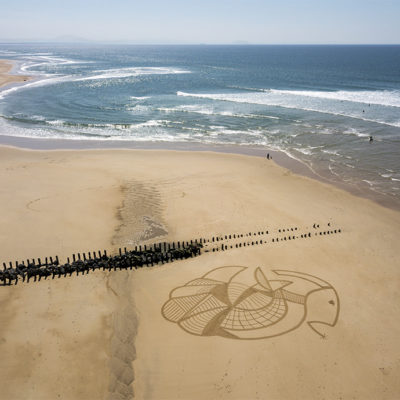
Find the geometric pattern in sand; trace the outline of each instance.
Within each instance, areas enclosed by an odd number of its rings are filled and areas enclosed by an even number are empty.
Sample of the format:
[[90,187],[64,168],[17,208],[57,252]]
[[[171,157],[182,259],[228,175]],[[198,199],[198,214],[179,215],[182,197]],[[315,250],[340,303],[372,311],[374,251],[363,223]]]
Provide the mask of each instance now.
[[291,332],[306,322],[311,329],[325,339],[324,328],[335,326],[339,318],[340,303],[338,294],[331,284],[315,276],[300,272],[284,270],[268,270],[269,280],[265,270],[260,268],[253,269],[241,266],[225,266],[214,269],[202,276],[172,290],[167,301],[162,308],[162,315],[166,319],[177,324],[183,330],[191,334],[201,336],[220,336],[225,338],[251,340],[275,337]]

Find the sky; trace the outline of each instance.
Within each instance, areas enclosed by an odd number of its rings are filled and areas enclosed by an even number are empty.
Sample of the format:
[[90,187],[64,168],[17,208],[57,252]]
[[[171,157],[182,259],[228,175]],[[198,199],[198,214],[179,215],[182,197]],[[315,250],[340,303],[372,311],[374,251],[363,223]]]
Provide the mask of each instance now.
[[400,0],[139,0],[0,0],[0,41],[72,41],[80,38],[92,41],[153,44],[228,44],[239,43],[262,44],[400,44]]

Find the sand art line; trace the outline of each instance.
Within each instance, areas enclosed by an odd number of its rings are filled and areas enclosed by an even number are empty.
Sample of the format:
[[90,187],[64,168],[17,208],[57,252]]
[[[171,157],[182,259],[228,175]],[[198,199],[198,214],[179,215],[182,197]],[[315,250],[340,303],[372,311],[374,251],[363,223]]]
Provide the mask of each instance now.
[[110,270],[140,268],[162,264],[197,256],[201,254],[201,249],[205,252],[215,252],[273,243],[293,241],[297,239],[306,239],[315,236],[329,235],[341,233],[341,229],[332,229],[330,223],[327,223],[328,230],[319,230],[320,225],[313,224],[313,235],[309,228],[303,233],[296,227],[278,229],[276,233],[271,233],[267,230],[263,231],[229,234],[221,236],[214,236],[209,239],[204,238],[187,241],[167,242],[135,246],[134,250],[119,249],[119,254],[109,256],[106,250],[102,251],[72,254],[72,261],[68,256],[66,264],[60,264],[58,256],[52,257],[46,257],[43,261],[39,258],[18,262],[3,263],[3,269],[0,273],[0,286],[16,284],[21,280],[29,282],[33,278],[34,282],[50,277],[72,276],[73,273],[80,274],[86,274],[97,269]]
[[315,276],[301,272],[284,270],[272,270],[267,272],[264,268],[251,268],[240,266],[225,266],[213,269],[204,275],[172,290],[167,301],[163,306],[161,312],[165,319],[176,324],[185,331],[195,336],[218,336],[231,339],[252,340],[276,337],[293,331],[306,322],[311,329],[323,338],[326,338],[325,328],[335,326],[338,320],[340,305],[338,293],[331,284]]

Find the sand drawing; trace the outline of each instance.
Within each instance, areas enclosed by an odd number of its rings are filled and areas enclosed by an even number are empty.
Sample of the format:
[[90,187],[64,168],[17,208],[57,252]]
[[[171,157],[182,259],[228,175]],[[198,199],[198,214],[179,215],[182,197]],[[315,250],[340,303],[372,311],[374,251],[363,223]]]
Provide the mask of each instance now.
[[225,338],[254,340],[279,336],[290,332],[300,327],[304,322],[321,337],[325,338],[324,328],[336,326],[340,309],[339,297],[335,289],[327,282],[315,276],[300,272],[284,270],[272,270],[267,273],[264,268],[251,268],[240,266],[225,266],[214,269],[202,276],[172,290],[167,301],[162,308],[162,314],[167,320],[178,324],[180,328],[191,334],[201,336],[220,336]]

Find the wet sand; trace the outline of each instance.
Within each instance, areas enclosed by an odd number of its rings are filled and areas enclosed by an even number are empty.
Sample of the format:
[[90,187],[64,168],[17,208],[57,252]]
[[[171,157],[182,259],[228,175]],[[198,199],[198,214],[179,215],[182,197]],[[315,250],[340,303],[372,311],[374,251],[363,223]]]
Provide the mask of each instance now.
[[10,84],[17,83],[19,83],[27,81],[31,79],[31,77],[26,75],[16,75],[11,73],[12,70],[14,66],[13,62],[8,60],[1,60],[0,58],[0,87]]
[[276,163],[296,174],[315,179],[347,191],[357,196],[369,199],[385,207],[400,211],[400,203],[398,199],[388,195],[374,191],[364,185],[358,184],[351,184],[342,180],[338,180],[330,173],[317,173],[307,165],[300,161],[289,156],[281,151],[272,150],[262,146],[249,146],[237,145],[211,144],[168,142],[124,141],[123,143],[119,140],[77,140],[63,139],[35,138],[11,136],[7,135],[6,132],[1,132],[0,139],[0,146],[8,146],[31,150],[118,150],[122,149],[143,150],[162,150],[185,151],[195,152],[200,151],[247,155],[265,158],[268,152]]
[[[29,151],[0,147],[0,254],[3,261],[58,255],[63,261],[72,253],[105,249],[110,251],[145,243],[205,238],[269,230],[268,235],[226,240],[229,250],[203,253],[200,257],[136,271],[102,272],[0,288],[0,354],[0,385],[3,399],[131,399],[225,399],[317,399],[324,398],[391,399],[400,397],[399,299],[399,259],[396,248],[400,227],[399,213],[320,182],[297,175],[263,158],[206,152],[115,150],[78,151]],[[289,316],[287,334],[277,323],[274,337],[251,340],[228,338],[215,329],[196,334],[166,319],[161,310],[175,290],[219,267],[242,266],[252,272],[259,266],[271,281],[279,281],[273,270],[286,270],[309,274],[331,284],[339,297],[334,303],[322,304],[322,300],[308,302],[305,322],[292,331]],[[333,325],[319,325],[317,334],[307,323],[312,317],[330,324],[337,310],[339,316]],[[262,237],[264,244],[235,248],[238,243],[257,241]],[[283,240],[295,228],[296,240]],[[341,233],[326,235],[317,234],[341,228]],[[300,231],[312,233],[309,239],[300,239]],[[244,276],[240,284],[250,283],[252,275]],[[285,280],[296,280],[292,273]],[[239,331],[238,335],[255,333]]]

